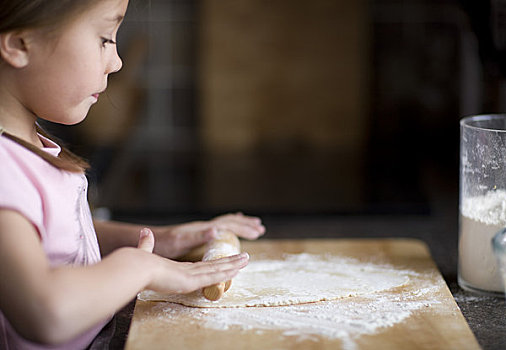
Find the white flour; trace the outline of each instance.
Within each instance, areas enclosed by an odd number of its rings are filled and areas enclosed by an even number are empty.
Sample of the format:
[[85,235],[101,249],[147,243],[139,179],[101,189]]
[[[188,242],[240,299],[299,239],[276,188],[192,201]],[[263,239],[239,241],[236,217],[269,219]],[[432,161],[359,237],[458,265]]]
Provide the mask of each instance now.
[[141,293],[140,299],[154,301],[158,300],[176,302],[187,306],[220,308],[225,307],[276,306],[296,304],[336,299],[351,296],[358,296],[369,293],[401,287],[409,281],[408,273],[393,269],[389,266],[382,266],[361,262],[355,259],[332,256],[325,256],[305,254],[285,255],[284,260],[263,260],[251,261],[249,265],[236,276],[229,291],[219,301],[210,301],[203,297],[200,291],[185,295],[173,294],[161,294],[148,291]]
[[487,195],[468,198],[464,198],[461,204],[460,231],[459,242],[459,276],[462,282],[471,287],[486,291],[500,292],[504,291],[503,281],[498,268],[497,260],[493,253],[491,243],[492,238],[498,231],[506,226],[506,191],[501,190],[487,192]]
[[417,310],[430,308],[440,303],[429,294],[436,292],[441,286],[431,286],[419,290],[418,293],[405,293],[395,296],[387,294],[372,294],[359,298],[348,298],[339,300],[278,307],[259,307],[215,309],[207,308],[193,308],[171,303],[161,303],[157,306],[166,319],[174,321],[185,315],[189,316],[197,323],[201,324],[205,327],[219,331],[233,329],[241,331],[253,331],[260,334],[267,331],[280,331],[283,337],[295,337],[298,341],[309,340],[317,342],[321,337],[331,339],[340,339],[343,349],[352,350],[357,349],[357,340],[364,335],[373,335],[402,322],[409,317]]
[[[434,274],[420,274],[409,270],[395,269],[391,266],[362,263],[357,270],[357,260],[341,258],[341,268],[351,270],[357,275],[357,280],[360,280],[360,274],[369,271],[389,271],[401,277],[409,276],[409,282],[393,291],[380,288],[382,284],[379,278],[372,282],[373,287],[362,291],[359,297],[343,297],[337,300],[325,301],[295,305],[267,307],[219,308],[195,308],[172,303],[160,303],[155,306],[156,312],[163,321],[176,324],[182,318],[200,326],[218,331],[235,330],[260,334],[273,331],[278,333],[280,337],[291,337],[299,341],[318,341],[323,338],[340,340],[343,349],[352,350],[358,347],[357,342],[361,336],[379,333],[409,318],[416,310],[429,309],[440,303],[435,296],[445,285],[441,279],[437,279]],[[311,255],[303,254],[300,259],[312,259]],[[306,275],[306,283],[311,285],[312,281]],[[287,278],[286,285],[291,282]]]
[[490,225],[506,227],[506,190],[497,190],[495,191],[489,191],[486,195],[482,196],[463,198],[461,209],[461,214],[466,217],[484,224]]

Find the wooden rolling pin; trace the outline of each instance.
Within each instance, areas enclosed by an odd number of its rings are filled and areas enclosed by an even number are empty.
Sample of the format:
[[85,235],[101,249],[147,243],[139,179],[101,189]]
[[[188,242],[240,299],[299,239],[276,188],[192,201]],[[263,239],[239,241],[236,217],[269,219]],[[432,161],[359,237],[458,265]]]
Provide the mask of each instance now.
[[[217,237],[206,244],[205,252],[201,261],[208,261],[230,256],[235,255],[240,253],[240,244],[236,235],[229,231],[219,231]],[[215,301],[220,299],[226,291],[230,288],[231,280],[219,283],[203,288],[202,293],[208,300]]]

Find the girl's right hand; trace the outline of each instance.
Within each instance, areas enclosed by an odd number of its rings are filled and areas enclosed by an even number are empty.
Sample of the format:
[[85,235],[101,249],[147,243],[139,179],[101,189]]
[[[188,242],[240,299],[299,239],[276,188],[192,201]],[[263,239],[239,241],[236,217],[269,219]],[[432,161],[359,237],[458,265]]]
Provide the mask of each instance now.
[[[152,257],[156,259],[156,262],[151,281],[146,288],[160,292],[178,293],[182,294],[191,292],[201,288],[232,279],[240,270],[248,264],[249,257],[247,253],[243,253],[238,255],[212,261],[191,263],[187,262],[177,262],[169,259],[163,258],[153,254]],[[141,230],[138,248],[151,254],[154,247],[154,235],[150,229],[145,228]]]

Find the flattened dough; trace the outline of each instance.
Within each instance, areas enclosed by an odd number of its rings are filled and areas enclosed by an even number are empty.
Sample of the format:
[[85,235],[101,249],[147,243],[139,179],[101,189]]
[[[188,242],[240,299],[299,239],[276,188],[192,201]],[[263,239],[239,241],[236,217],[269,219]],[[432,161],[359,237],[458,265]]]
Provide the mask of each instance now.
[[281,260],[261,260],[251,261],[233,280],[231,287],[219,301],[210,301],[203,297],[200,290],[192,293],[183,295],[173,294],[162,294],[147,290],[142,292],[137,297],[142,300],[155,301],[166,301],[194,307],[207,308],[228,308],[290,305],[337,299],[352,296],[358,296],[391,289],[403,286],[408,283],[410,271],[397,270],[389,266],[364,263],[354,259],[331,256],[304,254],[287,255]]

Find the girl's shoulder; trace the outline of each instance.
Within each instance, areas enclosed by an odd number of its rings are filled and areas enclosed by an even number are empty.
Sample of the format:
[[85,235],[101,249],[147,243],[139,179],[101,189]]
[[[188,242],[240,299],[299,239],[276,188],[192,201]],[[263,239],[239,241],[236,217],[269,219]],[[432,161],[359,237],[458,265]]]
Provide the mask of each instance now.
[[31,152],[15,142],[5,137],[0,136],[0,167],[0,208],[5,208],[19,212],[38,227],[43,220],[41,214],[42,202],[40,193],[39,178],[35,165],[36,161]]
[[[35,153],[14,141],[6,137],[0,136],[0,169],[0,195],[14,192],[21,193],[38,192],[51,186],[50,188],[64,188],[68,185],[75,186],[82,182],[80,177],[76,178],[69,173],[54,167]],[[56,156],[58,150],[52,146]]]
[[[40,158],[35,154],[31,151],[22,145],[7,137],[0,135],[0,156],[2,160],[10,158],[31,161],[36,158]],[[61,150],[60,146],[51,140],[41,135],[39,135],[41,141],[43,145],[43,151],[57,157]]]
[[[0,168],[0,176],[6,176],[10,175],[17,176],[20,172],[26,175],[35,176],[43,176],[54,175],[61,172],[32,151],[28,149],[24,146],[9,138],[2,135],[0,138],[0,164],[3,164]],[[43,150],[48,153],[54,156],[57,156],[61,149],[57,144],[49,140],[41,137],[44,146]]]
[[36,154],[10,139],[0,136],[0,207],[18,211],[38,228],[39,233],[43,236],[46,229],[44,225],[46,221],[45,216],[52,211],[45,212],[45,208],[59,208],[67,204],[71,210],[75,210],[71,206],[75,201],[81,191],[86,188],[87,182],[83,174],[68,173],[53,166]]
[[26,165],[30,164],[32,156],[30,154],[31,152],[15,142],[11,140],[6,137],[0,136],[0,163],[3,165],[0,168],[0,179],[4,180],[5,176],[10,174],[14,176],[19,175],[18,172],[26,169]]
[[[33,157],[32,152],[21,145],[10,139],[4,136],[0,136],[0,161],[5,165],[13,165],[10,163],[23,163],[32,161]],[[1,167],[6,169],[6,166]]]

